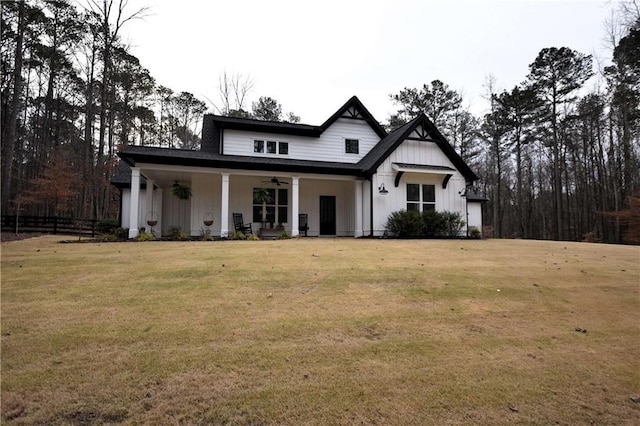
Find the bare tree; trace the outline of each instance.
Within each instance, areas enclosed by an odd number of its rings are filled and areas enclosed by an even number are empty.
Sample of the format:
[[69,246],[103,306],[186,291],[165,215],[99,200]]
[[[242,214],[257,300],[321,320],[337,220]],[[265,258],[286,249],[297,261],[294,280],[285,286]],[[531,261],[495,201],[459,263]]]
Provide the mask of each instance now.
[[213,102],[207,98],[218,114],[225,116],[248,116],[249,114],[245,109],[246,98],[253,88],[254,84],[253,80],[249,75],[245,76],[240,73],[235,73],[229,76],[225,70],[219,78],[218,91],[219,103]]

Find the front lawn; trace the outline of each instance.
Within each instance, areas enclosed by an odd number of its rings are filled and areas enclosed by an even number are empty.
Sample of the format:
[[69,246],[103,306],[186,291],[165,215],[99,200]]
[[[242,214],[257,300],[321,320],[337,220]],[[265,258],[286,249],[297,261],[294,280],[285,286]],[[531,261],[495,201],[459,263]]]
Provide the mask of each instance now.
[[409,240],[299,239],[274,241],[178,242],[59,244],[54,236],[2,243],[2,424],[18,424],[304,424],[634,424],[640,417],[640,248],[598,244],[509,240]]

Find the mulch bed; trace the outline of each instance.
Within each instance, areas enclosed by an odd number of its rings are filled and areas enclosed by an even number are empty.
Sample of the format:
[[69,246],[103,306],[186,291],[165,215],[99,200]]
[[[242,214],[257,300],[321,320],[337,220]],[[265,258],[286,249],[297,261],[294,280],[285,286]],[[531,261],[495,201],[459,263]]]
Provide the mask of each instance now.
[[40,233],[22,233],[6,232],[0,232],[0,242],[6,242],[17,241],[40,236],[48,234]]

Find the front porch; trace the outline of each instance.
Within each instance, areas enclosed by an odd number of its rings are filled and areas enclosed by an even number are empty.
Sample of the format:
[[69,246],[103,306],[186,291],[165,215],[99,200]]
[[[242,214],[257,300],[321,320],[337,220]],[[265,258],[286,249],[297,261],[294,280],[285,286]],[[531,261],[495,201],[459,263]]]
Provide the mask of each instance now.
[[[370,234],[370,207],[371,190],[369,182],[352,176],[305,174],[294,174],[246,170],[230,170],[150,164],[141,164],[131,168],[131,190],[123,190],[122,205],[123,226],[129,228],[129,237],[134,238],[142,227],[158,236],[167,236],[178,229],[193,237],[208,232],[211,236],[224,237],[235,231],[232,213],[242,213],[244,223],[250,223],[254,235],[262,228],[284,230],[294,237],[299,235],[299,214],[306,214],[308,219],[307,236],[346,236],[359,237]],[[272,200],[264,206],[253,201],[254,188],[267,188]],[[192,196],[187,200],[182,200],[173,195],[172,187],[176,183],[189,186]],[[266,220],[263,224],[263,210],[266,206]]]

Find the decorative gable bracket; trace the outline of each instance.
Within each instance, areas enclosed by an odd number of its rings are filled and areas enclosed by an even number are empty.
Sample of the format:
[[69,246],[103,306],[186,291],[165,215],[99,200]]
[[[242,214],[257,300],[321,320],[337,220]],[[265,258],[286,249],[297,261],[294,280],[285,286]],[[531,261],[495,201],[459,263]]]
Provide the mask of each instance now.
[[401,163],[393,163],[392,168],[397,171],[393,186],[398,187],[402,177],[405,172],[428,174],[444,175],[441,188],[446,189],[449,181],[455,171],[453,168],[446,166],[428,165],[424,165]]

